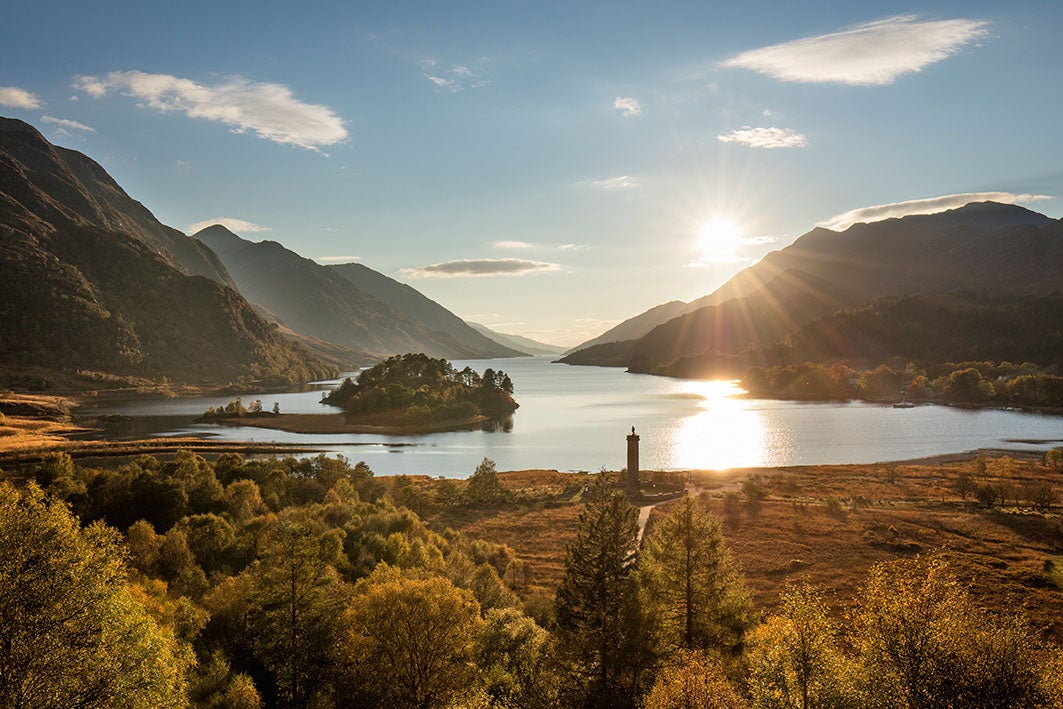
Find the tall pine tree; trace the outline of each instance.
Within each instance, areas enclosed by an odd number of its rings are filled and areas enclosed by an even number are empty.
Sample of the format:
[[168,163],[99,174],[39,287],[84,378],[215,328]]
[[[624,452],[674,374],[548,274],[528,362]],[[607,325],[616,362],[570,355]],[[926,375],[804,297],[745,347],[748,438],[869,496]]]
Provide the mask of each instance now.
[[587,507],[579,517],[577,538],[567,547],[565,574],[556,595],[557,640],[568,678],[565,692],[572,705],[621,707],[633,705],[639,692],[644,669],[648,664],[646,633],[634,578],[637,547],[638,511],[603,478],[590,489]]
[[644,541],[644,549],[640,561],[639,578],[648,611],[655,619],[662,648],[668,653],[679,649],[708,651],[720,654],[722,660],[740,653],[746,629],[751,625],[753,613],[750,596],[738,567],[725,546],[719,519],[713,516],[702,502],[688,496],[675,505],[667,516],[653,526]]

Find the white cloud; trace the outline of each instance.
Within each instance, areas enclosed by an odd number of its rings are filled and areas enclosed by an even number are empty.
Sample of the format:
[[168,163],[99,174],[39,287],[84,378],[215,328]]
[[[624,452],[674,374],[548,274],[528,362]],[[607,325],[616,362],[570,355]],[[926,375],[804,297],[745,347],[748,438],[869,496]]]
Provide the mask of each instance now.
[[521,241],[496,241],[492,245],[497,248],[514,249],[525,249],[532,248],[533,244]]
[[624,116],[632,116],[640,114],[642,110],[640,102],[636,99],[631,97],[616,97],[613,105],[615,109],[619,110]]
[[425,73],[424,75],[431,83],[440,88],[447,88],[453,91],[461,91],[463,87],[455,80],[440,76]]
[[420,61],[419,65],[423,71],[423,76],[438,88],[447,89],[453,92],[459,92],[469,88],[480,88],[488,84],[487,80],[483,78],[482,72],[465,65],[456,64],[447,69],[440,66],[440,62],[432,57]]
[[329,263],[340,262],[345,262],[360,261],[362,257],[353,255],[335,255],[331,256],[324,256],[315,258],[316,261]]
[[934,214],[961,207],[972,202],[991,201],[1012,204],[1020,204],[1053,198],[1047,195],[1017,194],[1005,192],[978,192],[957,194],[871,206],[853,210],[835,216],[816,225],[836,231],[842,231],[857,223],[864,222],[872,222],[918,214]]
[[41,117],[41,122],[81,131],[94,133],[97,131],[94,128],[73,120],[57,118],[46,114]]
[[595,180],[580,181],[578,185],[597,189],[610,190],[631,189],[639,187],[638,181],[633,176],[624,175],[618,177]]
[[512,258],[503,259],[467,259],[450,261],[421,267],[401,269],[401,273],[408,277],[472,277],[495,276],[519,276],[531,273],[551,272],[560,270],[560,264]]
[[101,77],[77,76],[72,86],[96,98],[102,97],[113,91],[141,100],[140,107],[165,112],[179,111],[192,118],[201,118],[231,126],[236,133],[252,132],[259,137],[283,144],[289,144],[317,151],[323,146],[333,145],[349,137],[342,121],[329,107],[304,103],[295,98],[287,86],[271,83],[253,82],[241,77],[233,77],[212,86],[167,74],[151,74],[139,71],[116,71]]
[[764,127],[756,128],[745,126],[729,133],[716,136],[722,142],[733,142],[743,144],[753,148],[772,149],[806,147],[808,142],[806,136],[788,128]]
[[586,245],[573,243],[568,243],[564,244],[561,244],[556,247],[560,250],[573,251],[577,251],[586,249],[588,247]]
[[193,234],[207,227],[215,225],[220,225],[235,233],[254,233],[271,231],[270,227],[261,225],[248,221],[240,219],[228,217],[216,217],[218,218],[209,219],[190,224],[184,231],[188,234]]
[[0,86],[0,105],[16,108],[31,110],[38,108],[42,105],[42,101],[35,95],[23,89],[16,87],[4,86]]
[[856,85],[882,85],[891,83],[902,74],[914,72],[957,53],[961,48],[987,35],[989,25],[986,21],[964,19],[923,21],[914,15],[892,17],[854,26],[835,33],[805,38],[744,52],[723,62],[723,66],[749,69],[783,81],[809,83],[836,83]]
[[774,236],[768,236],[760,236],[746,237],[741,240],[744,245],[757,246],[775,243],[778,241],[778,237]]

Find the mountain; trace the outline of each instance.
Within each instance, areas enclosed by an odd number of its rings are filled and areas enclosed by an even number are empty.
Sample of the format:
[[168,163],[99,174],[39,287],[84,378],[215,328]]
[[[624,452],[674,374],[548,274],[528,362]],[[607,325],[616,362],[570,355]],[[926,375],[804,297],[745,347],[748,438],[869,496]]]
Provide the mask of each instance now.
[[76,151],[52,145],[28,124],[14,119],[0,118],[0,141],[11,163],[4,166],[21,173],[21,178],[4,185],[10,197],[47,222],[88,224],[104,230],[128,234],[143,242],[180,270],[190,275],[201,275],[226,285],[233,285],[223,265],[209,249],[177,230],[162,224],[139,202],[128,196],[97,162]]
[[979,202],[935,215],[918,215],[853,226],[841,233],[817,228],[735,276],[714,293],[688,304],[686,312],[636,339],[572,353],[561,361],[577,364],[625,365],[636,354],[658,364],[706,350],[729,354],[765,346],[814,319],[842,309],[858,307],[885,296],[962,290],[991,296],[1040,295],[1063,290],[1063,223],[1018,206]]
[[242,294],[249,300],[265,309],[280,324],[300,334],[342,346],[374,360],[398,353],[421,352],[432,356],[462,359],[504,356],[512,353],[476,333],[473,344],[466,344],[448,332],[423,323],[383,302],[355,285],[338,271],[305,258],[274,241],[251,242],[236,235],[220,224],[205,228],[193,236],[219,256]]
[[513,357],[527,355],[528,351],[505,342],[501,342],[467,323],[452,312],[408,285],[395,280],[359,263],[329,265],[327,268],[338,274],[358,288],[431,330],[445,333],[474,354],[462,355],[467,358]]
[[944,363],[983,361],[1024,363],[1021,367],[1036,371],[1025,362],[1052,370],[1063,366],[1063,295],[1029,296],[981,296],[970,293],[952,293],[888,297],[856,309],[845,310],[814,320],[789,335],[783,343],[729,357],[706,352],[681,357],[655,369],[654,373],[681,378],[707,378],[717,376],[741,376],[751,366],[786,366],[813,362],[827,364],[842,361],[861,370],[897,360],[931,368]]
[[469,322],[469,326],[491,339],[501,344],[527,353],[531,355],[558,355],[564,352],[565,348],[540,342],[520,335],[506,334],[497,332],[481,324]]
[[99,165],[80,153],[52,146],[34,127],[14,119],[0,119],[0,377],[7,386],[46,388],[60,386],[101,386],[109,382],[166,378],[177,383],[212,384],[257,380],[280,384],[324,376],[329,369],[270,325],[231,287],[227,271],[208,248],[159,223],[144,207],[127,195]]

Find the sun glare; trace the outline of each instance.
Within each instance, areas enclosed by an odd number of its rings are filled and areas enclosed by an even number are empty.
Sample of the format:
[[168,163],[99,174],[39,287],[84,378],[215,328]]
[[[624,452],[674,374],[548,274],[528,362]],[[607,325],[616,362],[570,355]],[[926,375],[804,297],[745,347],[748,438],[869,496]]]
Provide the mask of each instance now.
[[725,218],[716,218],[702,225],[699,231],[698,242],[698,248],[704,258],[711,260],[732,258],[736,256],[741,243],[741,233],[739,227],[733,220]]
[[676,430],[671,449],[672,458],[668,463],[669,467],[683,469],[725,470],[737,467],[750,467],[764,464],[768,435],[763,415],[751,407],[749,401],[739,397],[744,391],[733,382],[723,381],[688,381],[681,384],[680,391],[698,397],[700,402],[697,413],[684,419],[681,427]]

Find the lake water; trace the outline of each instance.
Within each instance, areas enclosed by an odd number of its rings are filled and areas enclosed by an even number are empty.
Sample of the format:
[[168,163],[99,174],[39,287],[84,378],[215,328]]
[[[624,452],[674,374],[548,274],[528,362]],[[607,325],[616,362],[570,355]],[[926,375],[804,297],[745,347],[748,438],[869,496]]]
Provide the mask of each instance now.
[[[466,431],[413,436],[353,435],[303,435],[265,429],[193,423],[210,406],[224,405],[231,397],[201,397],[113,402],[79,411],[79,415],[125,414],[134,417],[133,422],[108,430],[108,438],[182,435],[231,440],[296,443],[367,462],[377,474],[420,474],[467,477],[484,457],[494,459],[499,470],[532,469],[584,470],[619,469],[626,464],[626,437],[633,425],[640,436],[642,469],[726,469],[736,467],[879,462],[990,448],[1041,451],[1063,442],[1063,417],[995,410],[968,410],[934,405],[903,409],[864,403],[806,403],[745,398],[735,383],[688,381],[629,374],[618,368],[574,367],[552,363],[546,356],[520,359],[455,361],[455,367],[503,369],[512,376],[519,405],[510,431]],[[267,411],[276,401],[284,413],[320,413],[339,410],[320,404],[321,390],[339,382],[321,382],[302,392],[243,396],[245,403],[260,397]],[[1042,441],[1036,444],[1017,442],[1013,439]]]

